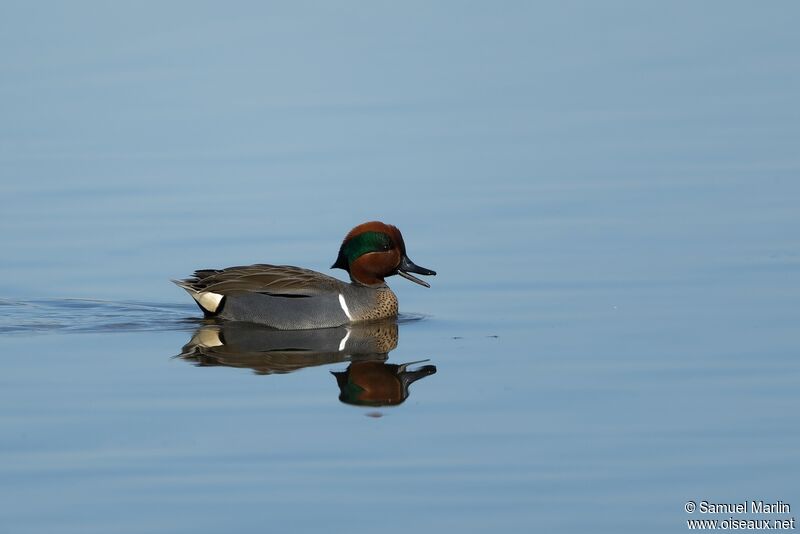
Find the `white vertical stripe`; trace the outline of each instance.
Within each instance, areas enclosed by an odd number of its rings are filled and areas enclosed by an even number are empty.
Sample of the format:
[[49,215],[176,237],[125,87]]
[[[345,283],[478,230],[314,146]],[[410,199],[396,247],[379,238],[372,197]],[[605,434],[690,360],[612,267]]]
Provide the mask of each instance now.
[[346,329],[346,334],[342,340],[340,342],[338,351],[343,351],[346,346],[346,343],[349,338],[351,333],[350,329]]
[[354,320],[353,319],[345,300],[343,294],[339,294],[338,297],[340,305],[343,311],[350,321]]

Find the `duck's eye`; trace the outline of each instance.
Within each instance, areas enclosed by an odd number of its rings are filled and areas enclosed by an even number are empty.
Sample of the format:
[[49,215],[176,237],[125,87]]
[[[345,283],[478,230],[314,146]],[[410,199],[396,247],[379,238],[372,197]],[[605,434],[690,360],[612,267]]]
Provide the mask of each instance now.
[[392,246],[388,243],[385,243],[381,245],[381,250],[383,251],[387,251],[391,250]]

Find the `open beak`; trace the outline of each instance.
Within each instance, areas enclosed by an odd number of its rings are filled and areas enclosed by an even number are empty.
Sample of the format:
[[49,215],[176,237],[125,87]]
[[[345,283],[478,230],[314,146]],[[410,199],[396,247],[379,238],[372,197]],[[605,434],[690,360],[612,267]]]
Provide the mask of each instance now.
[[417,369],[407,370],[408,366],[429,361],[428,359],[419,361],[406,363],[398,366],[397,374],[403,386],[404,390],[407,390],[408,386],[417,380],[436,373],[438,369],[433,365],[425,365]]
[[428,283],[410,274],[411,272],[427,276],[432,275],[436,275],[436,272],[416,265],[404,254],[403,254],[400,265],[399,265],[397,274],[411,281],[426,287],[431,287]]

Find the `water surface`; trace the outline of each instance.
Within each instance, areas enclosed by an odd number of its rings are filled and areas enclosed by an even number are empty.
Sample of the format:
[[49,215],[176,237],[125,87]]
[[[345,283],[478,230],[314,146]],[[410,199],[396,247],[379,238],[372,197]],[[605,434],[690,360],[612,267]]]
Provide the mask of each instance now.
[[[6,3],[2,9],[0,103],[0,358],[0,526],[14,533],[348,531],[367,528],[390,532],[678,532],[686,529],[685,501],[783,500],[800,510],[798,315],[800,300],[800,124],[797,15],[795,3],[591,3],[485,6],[445,3],[211,7],[87,3],[67,6]],[[329,272],[342,238],[352,225],[377,218],[401,227],[412,259],[437,271],[430,290],[392,278],[404,316],[391,343],[339,351],[345,333],[280,345],[262,338],[195,350],[191,341],[216,339],[184,292],[169,282],[197,269],[271,261]],[[403,365],[429,371],[382,405],[356,388],[366,377],[386,390]]]

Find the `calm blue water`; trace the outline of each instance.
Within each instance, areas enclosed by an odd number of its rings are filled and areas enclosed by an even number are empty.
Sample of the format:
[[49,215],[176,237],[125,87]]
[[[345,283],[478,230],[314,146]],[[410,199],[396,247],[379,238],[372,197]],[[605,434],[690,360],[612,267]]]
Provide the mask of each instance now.
[[[613,2],[553,4],[382,3],[239,5],[137,3],[131,7],[101,2],[56,5],[5,2],[0,10],[0,354],[0,531],[19,533],[339,532],[368,529],[386,532],[683,532],[688,518],[728,519],[684,512],[685,501],[780,500],[800,511],[800,353],[800,86],[798,4]],[[377,218],[401,227],[411,259],[438,272],[428,290],[401,279],[391,280],[405,314],[391,343],[377,348],[378,334],[364,333],[366,348],[347,356],[336,352],[342,338],[316,339],[298,356],[279,352],[281,341],[228,331],[224,348],[196,350],[192,342],[216,337],[183,292],[168,281],[197,269],[269,261],[329,271],[343,236],[353,225]],[[332,372],[385,378],[410,361],[410,369],[436,369],[408,387],[399,406],[349,404]]]

